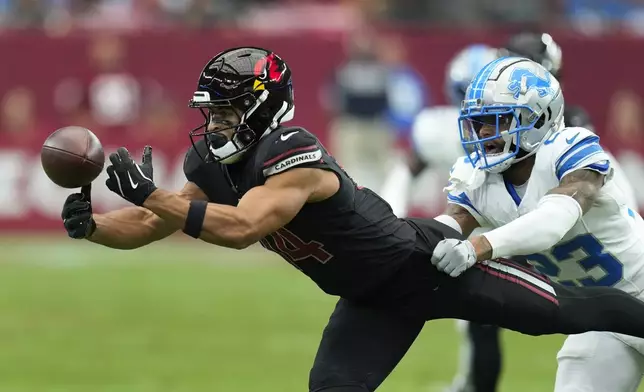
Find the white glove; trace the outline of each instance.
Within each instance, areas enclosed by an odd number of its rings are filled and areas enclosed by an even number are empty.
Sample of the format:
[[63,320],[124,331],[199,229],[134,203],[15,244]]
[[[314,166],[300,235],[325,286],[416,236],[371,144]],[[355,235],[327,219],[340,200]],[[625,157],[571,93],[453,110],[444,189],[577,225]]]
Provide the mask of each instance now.
[[432,264],[439,270],[444,272],[452,277],[456,277],[475,264],[477,259],[475,249],[470,241],[464,241],[450,238],[440,241],[436,246],[433,252],[431,259]]

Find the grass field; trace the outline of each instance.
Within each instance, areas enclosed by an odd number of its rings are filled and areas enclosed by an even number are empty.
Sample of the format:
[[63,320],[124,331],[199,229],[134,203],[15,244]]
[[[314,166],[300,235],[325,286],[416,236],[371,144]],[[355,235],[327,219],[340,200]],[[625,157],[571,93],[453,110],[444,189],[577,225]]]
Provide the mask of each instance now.
[[[88,243],[61,238],[27,239],[20,237],[0,237],[0,392],[195,392],[199,391],[270,392],[305,392],[309,370],[323,328],[336,298],[325,295],[298,271],[263,250],[231,251],[196,243],[172,240],[137,251],[113,251]],[[439,392],[450,380],[456,367],[458,340],[452,320],[429,323],[404,360],[378,391],[393,392]],[[505,331],[504,335],[505,369],[501,392],[552,391],[556,351],[563,340],[562,336],[532,338]]]

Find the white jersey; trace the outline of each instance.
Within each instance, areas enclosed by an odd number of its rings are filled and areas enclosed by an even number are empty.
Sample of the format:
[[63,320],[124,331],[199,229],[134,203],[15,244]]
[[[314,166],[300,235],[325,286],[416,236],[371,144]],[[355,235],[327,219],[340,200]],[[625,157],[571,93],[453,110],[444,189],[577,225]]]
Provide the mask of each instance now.
[[[531,176],[525,185],[518,187],[504,181],[502,174],[482,173],[484,180],[464,191],[452,190],[448,195],[448,202],[457,204],[467,209],[482,226],[499,227],[535,209],[540,199],[550,190],[557,187],[564,176],[579,169],[590,169],[606,175],[607,180],[593,206],[553,248],[528,256],[529,261],[541,271],[562,284],[578,286],[614,286],[636,296],[644,289],[644,221],[628,204],[628,199],[614,180],[614,169],[609,156],[598,143],[600,138],[585,128],[567,128],[552,134],[537,151]],[[464,156],[453,166],[453,173],[467,173],[466,165],[472,167]],[[456,184],[460,178],[453,178]]]

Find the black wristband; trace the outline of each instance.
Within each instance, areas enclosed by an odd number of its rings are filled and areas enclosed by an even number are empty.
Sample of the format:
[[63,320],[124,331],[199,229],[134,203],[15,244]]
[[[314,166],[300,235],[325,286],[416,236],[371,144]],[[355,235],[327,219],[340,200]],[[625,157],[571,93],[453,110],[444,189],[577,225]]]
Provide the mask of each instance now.
[[208,202],[201,200],[194,200],[190,202],[190,206],[185,223],[183,230],[184,233],[194,238],[199,238],[202,228],[205,217]]

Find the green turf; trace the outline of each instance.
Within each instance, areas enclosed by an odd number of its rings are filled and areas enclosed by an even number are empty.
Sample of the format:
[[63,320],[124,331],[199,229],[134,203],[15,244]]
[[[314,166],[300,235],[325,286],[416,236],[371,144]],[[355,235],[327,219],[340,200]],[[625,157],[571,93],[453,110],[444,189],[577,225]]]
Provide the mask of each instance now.
[[[308,373],[321,333],[335,300],[320,291],[301,273],[262,250],[231,251],[190,242],[172,240],[137,251],[112,251],[92,244],[60,238],[27,242],[5,237],[0,241],[0,392],[102,392],[173,392],[222,391],[275,392],[306,391]],[[429,323],[415,345],[380,390],[394,392],[422,392],[441,391],[451,378],[456,367],[458,340],[452,320]],[[552,391],[556,352],[562,340],[561,336],[533,338],[505,332],[505,371],[501,392]]]

